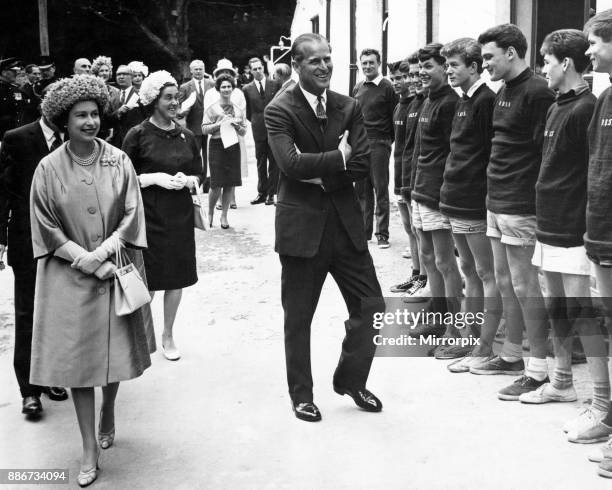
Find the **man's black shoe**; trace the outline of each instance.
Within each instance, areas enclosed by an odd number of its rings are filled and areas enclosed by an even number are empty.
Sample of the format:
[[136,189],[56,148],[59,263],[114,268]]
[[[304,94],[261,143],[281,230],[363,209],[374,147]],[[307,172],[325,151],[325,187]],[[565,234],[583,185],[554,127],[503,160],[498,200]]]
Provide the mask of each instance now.
[[250,203],[253,205],[264,203],[266,202],[266,196],[261,194],[257,194],[259,195],[253,200]]
[[43,387],[42,392],[46,394],[51,400],[56,401],[63,401],[68,399],[68,393],[64,388],[60,387]]
[[312,402],[306,402],[296,403],[292,402],[292,406],[295,416],[299,419],[306,421],[313,422],[320,421],[322,417],[320,412],[316,405]]
[[23,398],[22,405],[22,413],[30,417],[34,417],[40,415],[43,410],[41,402],[39,396],[27,396]]
[[341,387],[334,385],[334,391],[341,395],[349,395],[354,401],[357,406],[369,412],[380,412],[382,409],[382,403],[375,395],[365,388],[361,389],[357,389]]
[[275,204],[274,197],[272,196],[268,196],[268,197],[265,201],[265,205],[273,205]]

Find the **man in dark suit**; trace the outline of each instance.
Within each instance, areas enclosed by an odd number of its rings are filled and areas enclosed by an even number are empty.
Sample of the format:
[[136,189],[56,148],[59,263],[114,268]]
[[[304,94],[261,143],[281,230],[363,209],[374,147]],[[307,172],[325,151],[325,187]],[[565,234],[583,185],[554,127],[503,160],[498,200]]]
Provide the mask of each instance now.
[[376,332],[372,325],[373,313],[384,311],[384,302],[366,240],[362,217],[353,182],[369,175],[369,147],[359,104],[353,99],[328,90],[333,67],[328,41],[318,34],[304,34],[295,39],[292,48],[293,67],[299,75],[299,83],[273,100],[264,112],[271,150],[281,168],[276,216],[276,248],[282,265],[281,291],[285,322],[285,347],[289,390],[296,418],[309,421],[321,420],[321,415],[313,400],[310,354],[310,333],[311,323],[325,278],[330,272],[340,289],[349,312],[340,360],[332,381],[336,393],[350,395],[358,406],[368,411],[376,412],[382,409],[382,403],[365,387],[375,349],[373,338]]
[[120,65],[117,69],[115,74],[118,90],[113,92],[110,97],[109,106],[109,117],[113,126],[113,134],[110,143],[120,149],[124,139],[129,129],[141,123],[146,117],[144,111],[138,104],[139,96],[136,90],[132,85],[132,70],[126,65]]
[[251,123],[255,145],[258,176],[258,195],[250,204],[260,204],[273,205],[278,183],[278,169],[273,156],[269,150],[266,127],[264,120],[264,109],[274,97],[279,88],[279,84],[270,78],[265,77],[263,65],[259,58],[250,58],[249,63],[254,79],[251,83],[244,86],[243,90],[247,105],[247,118]]
[[280,87],[278,91],[275,96],[275,98],[289,89],[297,83],[291,77],[292,72],[290,66],[284,63],[279,63],[275,65],[274,72],[274,80],[279,83]]
[[204,96],[207,90],[214,88],[214,82],[205,77],[205,63],[201,60],[197,59],[190,62],[190,68],[192,79],[179,87],[179,98],[181,103],[188,99],[191,94],[195,92],[196,96],[195,102],[188,108],[181,111],[180,116],[185,116],[185,126],[194,133],[199,152],[203,147],[202,155],[204,170],[204,177],[207,177],[207,166],[206,135],[202,134],[201,128],[204,110],[203,106]]
[[36,266],[32,249],[29,207],[30,188],[34,172],[41,159],[62,144],[62,136],[57,129],[44,119],[41,119],[5,133],[0,152],[0,262],[6,250],[9,265],[13,268],[14,280],[15,333],[14,358],[14,367],[22,397],[22,412],[29,417],[36,417],[42,412],[41,393],[45,392],[52,400],[65,400],[68,396],[64,388],[35,386],[29,383]]

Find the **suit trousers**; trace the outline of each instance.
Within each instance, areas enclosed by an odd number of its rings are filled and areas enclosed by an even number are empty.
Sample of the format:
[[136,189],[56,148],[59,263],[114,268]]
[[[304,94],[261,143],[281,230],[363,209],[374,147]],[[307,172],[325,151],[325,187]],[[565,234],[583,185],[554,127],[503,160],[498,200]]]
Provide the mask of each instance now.
[[327,218],[318,253],[313,258],[306,258],[281,255],[280,260],[282,265],[281,294],[284,313],[284,323],[286,366],[290,397],[294,403],[313,402],[313,383],[311,370],[310,343],[311,322],[320,296],[321,290],[328,273],[332,275],[340,290],[348,309],[349,317],[345,322],[345,336],[339,361],[333,380],[336,386],[359,388],[365,387],[376,347],[372,341],[377,332],[373,327],[373,312],[384,311],[384,302],[369,250],[357,251],[344,228],[330,199],[327,214]]
[[376,230],[375,235],[379,238],[389,239],[389,162],[391,151],[391,144],[390,140],[380,139],[369,139],[371,151],[370,158],[371,162],[370,169],[370,176],[360,181],[356,182],[356,189],[360,203],[364,216],[364,221],[366,236],[369,240],[372,236],[373,230],[373,218],[375,213],[376,219]]
[[17,266],[13,266],[14,280],[15,335],[14,352],[14,369],[22,397],[31,396],[40,396],[42,387],[29,384],[32,340],[34,297],[36,277],[36,262]]
[[255,141],[255,146],[258,177],[258,184],[257,189],[259,194],[271,197],[277,193],[278,183],[279,178],[278,173],[278,168],[266,139],[261,141]]

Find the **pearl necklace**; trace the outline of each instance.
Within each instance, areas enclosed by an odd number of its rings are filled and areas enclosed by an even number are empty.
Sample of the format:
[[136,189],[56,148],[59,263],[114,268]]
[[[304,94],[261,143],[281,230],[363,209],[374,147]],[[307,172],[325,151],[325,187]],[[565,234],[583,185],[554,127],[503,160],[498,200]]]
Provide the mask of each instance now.
[[88,166],[92,165],[95,161],[97,157],[99,152],[99,148],[97,142],[94,142],[94,149],[91,154],[87,157],[83,158],[78,156],[72,152],[69,145],[65,146],[73,162],[81,166]]

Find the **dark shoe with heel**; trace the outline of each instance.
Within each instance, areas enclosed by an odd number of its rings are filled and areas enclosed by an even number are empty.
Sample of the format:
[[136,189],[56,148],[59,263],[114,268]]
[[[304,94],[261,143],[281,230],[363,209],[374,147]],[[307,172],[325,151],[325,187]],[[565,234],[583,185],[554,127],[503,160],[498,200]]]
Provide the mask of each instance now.
[[382,403],[375,395],[365,388],[351,388],[334,385],[334,391],[341,395],[349,395],[353,400],[357,406],[369,412],[380,412],[382,409]]
[[259,194],[255,199],[250,202],[253,205],[261,204],[266,202],[266,197],[265,195]]
[[42,392],[46,394],[51,400],[56,401],[63,401],[68,399],[68,393],[64,388],[60,387],[43,387]]
[[320,412],[316,405],[312,402],[292,402],[292,407],[295,415],[298,419],[306,421],[313,422],[320,421],[322,417]]
[[34,418],[40,416],[43,410],[41,402],[39,396],[25,396],[22,401],[22,414],[24,414],[28,417]]

